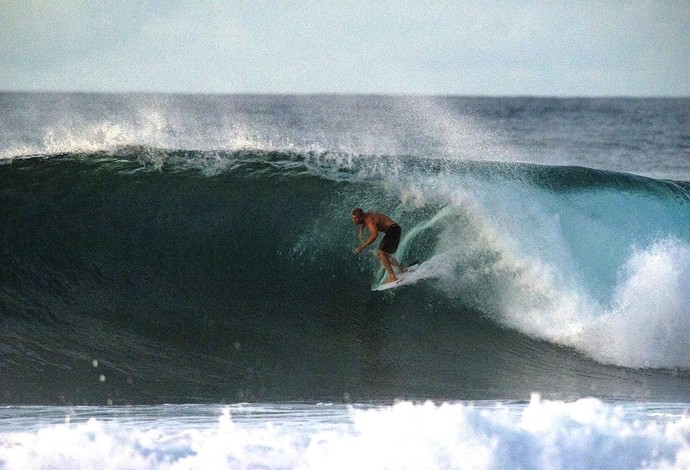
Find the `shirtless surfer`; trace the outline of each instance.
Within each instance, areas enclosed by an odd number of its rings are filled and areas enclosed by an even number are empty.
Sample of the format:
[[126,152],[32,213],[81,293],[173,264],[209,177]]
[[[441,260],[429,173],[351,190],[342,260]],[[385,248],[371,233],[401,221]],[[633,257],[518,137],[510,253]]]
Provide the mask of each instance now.
[[355,208],[352,212],[352,219],[355,224],[360,225],[359,236],[360,240],[363,238],[365,225],[370,233],[370,237],[354,250],[355,255],[360,252],[370,245],[377,239],[379,232],[386,233],[376,252],[381,263],[387,271],[388,276],[385,283],[396,281],[397,278],[393,270],[394,265],[401,273],[407,271],[393,255],[397,249],[400,241],[401,233],[401,227],[392,219],[385,214],[370,212],[365,212],[360,208]]

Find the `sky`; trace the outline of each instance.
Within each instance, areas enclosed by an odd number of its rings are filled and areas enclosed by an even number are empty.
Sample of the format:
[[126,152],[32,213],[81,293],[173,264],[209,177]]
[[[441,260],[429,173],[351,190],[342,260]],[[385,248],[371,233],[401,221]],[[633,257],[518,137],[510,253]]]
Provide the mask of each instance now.
[[110,0],[0,0],[0,91],[159,92],[200,93],[333,93],[522,96],[690,96],[690,0],[656,0],[466,1],[306,0],[302,1]]

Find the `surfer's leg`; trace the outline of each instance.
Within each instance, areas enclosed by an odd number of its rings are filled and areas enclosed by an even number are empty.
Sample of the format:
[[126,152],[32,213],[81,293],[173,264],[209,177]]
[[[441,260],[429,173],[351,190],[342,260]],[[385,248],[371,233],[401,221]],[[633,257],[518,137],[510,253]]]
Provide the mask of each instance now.
[[[401,236],[401,229],[399,225],[393,224],[387,231],[379,247],[379,257],[382,263],[389,273],[389,282],[392,280],[396,280],[394,273],[393,275],[393,279],[391,279],[392,268],[393,266],[397,269],[399,273],[404,273],[407,269],[399,263],[394,254],[398,248]],[[382,259],[382,255],[386,260]]]
[[388,273],[388,277],[386,283],[392,282],[397,280],[397,279],[391,265],[391,261],[389,258],[389,254],[379,249],[376,253],[381,263],[384,267]]
[[407,268],[400,263],[395,257],[392,253],[389,257],[392,265],[393,266],[398,269],[399,273],[403,273],[407,271]]

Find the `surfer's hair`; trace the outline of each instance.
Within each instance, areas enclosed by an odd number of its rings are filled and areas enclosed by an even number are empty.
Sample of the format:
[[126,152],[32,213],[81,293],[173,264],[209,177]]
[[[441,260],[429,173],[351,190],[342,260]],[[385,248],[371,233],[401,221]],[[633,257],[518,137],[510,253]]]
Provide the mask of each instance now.
[[359,218],[363,217],[365,213],[364,212],[361,208],[357,207],[352,211],[352,215],[358,218]]

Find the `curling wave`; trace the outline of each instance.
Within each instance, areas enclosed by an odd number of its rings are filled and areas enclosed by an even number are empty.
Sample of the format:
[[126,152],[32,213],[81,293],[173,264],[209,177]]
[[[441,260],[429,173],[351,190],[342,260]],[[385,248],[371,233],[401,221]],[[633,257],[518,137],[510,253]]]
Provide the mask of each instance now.
[[[177,401],[205,397],[307,399],[359,396],[370,398],[429,396],[462,398],[520,396],[535,390],[579,394],[596,388],[614,396],[621,382],[642,384],[639,394],[650,393],[644,369],[673,369],[650,381],[671,394],[682,386],[690,366],[687,338],[690,334],[690,185],[586,168],[452,160],[409,156],[263,150],[206,151],[127,146],[116,149],[11,159],[0,167],[1,258],[0,307],[4,315],[2,360],[5,400],[127,401],[134,394]],[[353,206],[390,213],[404,228],[399,259],[420,259],[424,280],[386,294],[369,292],[381,274],[375,256],[352,257],[355,231],[347,215]],[[581,377],[564,387],[564,374]]]

